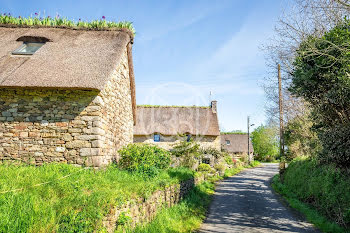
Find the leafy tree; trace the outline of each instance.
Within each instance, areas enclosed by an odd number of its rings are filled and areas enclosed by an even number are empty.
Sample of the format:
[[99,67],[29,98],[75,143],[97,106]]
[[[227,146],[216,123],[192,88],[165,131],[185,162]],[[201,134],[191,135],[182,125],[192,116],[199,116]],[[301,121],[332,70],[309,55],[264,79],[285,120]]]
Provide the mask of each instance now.
[[276,132],[276,128],[272,127],[261,125],[252,132],[252,141],[257,160],[267,161],[268,160],[272,160],[277,157],[279,149],[278,148],[278,140]]
[[320,139],[323,149],[320,157],[323,161],[330,162],[334,162],[340,166],[345,167],[350,167],[350,68],[350,21],[345,18],[344,22],[335,27],[321,37],[309,37],[306,41],[302,42],[297,52],[297,56],[294,63],[294,69],[291,87],[288,89],[294,94],[303,98],[312,105],[312,117],[314,121],[316,130]]
[[284,133],[284,140],[286,148],[286,156],[289,161],[299,156],[315,156],[320,150],[320,144],[316,132],[312,129],[313,125],[313,121],[310,117],[310,113],[304,113],[306,114],[296,117],[288,122],[285,128]]

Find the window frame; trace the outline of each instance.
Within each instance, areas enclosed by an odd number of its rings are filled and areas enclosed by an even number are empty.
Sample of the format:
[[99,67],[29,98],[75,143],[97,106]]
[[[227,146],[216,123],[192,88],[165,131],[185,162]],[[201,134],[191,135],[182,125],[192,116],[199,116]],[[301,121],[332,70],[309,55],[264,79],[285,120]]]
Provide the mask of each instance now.
[[226,141],[226,145],[231,145],[230,140],[224,140]]
[[[23,44],[12,52],[12,55],[32,55],[38,51],[45,43],[46,42],[23,42]],[[36,44],[40,45],[36,47],[39,47],[33,52],[22,52],[20,51],[29,46],[27,45],[30,44]]]

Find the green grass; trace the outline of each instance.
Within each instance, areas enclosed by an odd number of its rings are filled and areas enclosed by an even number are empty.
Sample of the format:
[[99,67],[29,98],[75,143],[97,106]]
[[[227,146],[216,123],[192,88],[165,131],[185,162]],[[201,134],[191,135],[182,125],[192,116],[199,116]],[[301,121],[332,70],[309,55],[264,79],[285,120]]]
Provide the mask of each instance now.
[[0,24],[6,25],[10,25],[22,27],[59,27],[79,29],[98,30],[104,30],[119,29],[124,28],[130,30],[135,35],[135,30],[131,22],[123,21],[119,22],[109,21],[105,20],[104,16],[99,20],[94,20],[89,22],[80,20],[78,21],[71,20],[57,16],[55,17],[50,17],[50,16],[42,18],[37,15],[37,12],[35,17],[14,17],[8,14],[0,14]]
[[104,170],[85,169],[63,164],[49,164],[38,167],[26,165],[0,165],[0,232],[93,232],[96,228],[98,232],[102,231],[102,220],[112,207],[120,205],[131,199],[139,197],[147,197],[158,189],[162,189],[171,184],[177,183],[181,180],[186,180],[193,177],[193,172],[183,168],[171,169],[162,172],[154,178],[148,179],[120,170],[113,165]]
[[134,229],[126,228],[121,228],[116,231],[118,232],[123,232],[150,233],[187,232],[192,232],[200,227],[201,223],[205,218],[207,209],[210,203],[212,194],[213,194],[215,188],[214,183],[210,182],[204,182],[195,187],[180,203],[172,207],[163,209],[158,213],[153,221],[148,224],[142,226],[138,226]]
[[330,165],[319,165],[316,161],[309,159],[299,159],[292,162],[287,169],[284,175],[284,181],[282,184],[278,175],[274,177],[272,187],[286,199],[290,205],[292,207],[304,214],[309,221],[324,232],[349,232],[349,228],[346,229],[349,220],[348,218],[350,209],[350,181],[349,177]]
[[[214,176],[210,177],[204,182],[198,185],[178,204],[170,208],[165,208],[160,211],[152,222],[144,225],[138,226],[134,229],[131,229],[127,227],[122,227],[117,230],[117,232],[155,233],[166,233],[171,232],[175,233],[193,232],[199,229],[206,216],[206,213],[215,190],[215,182],[217,181],[236,174],[247,168],[254,167],[260,165],[260,163],[255,161],[252,165],[242,166],[226,170],[224,176]],[[200,171],[195,176],[202,174]]]
[[158,108],[162,107],[167,108],[210,108],[210,106],[195,106],[197,105],[189,106],[185,106],[169,105],[137,105],[137,107],[152,108]]
[[226,135],[235,134],[244,135],[248,133],[243,132],[220,132],[221,135]]

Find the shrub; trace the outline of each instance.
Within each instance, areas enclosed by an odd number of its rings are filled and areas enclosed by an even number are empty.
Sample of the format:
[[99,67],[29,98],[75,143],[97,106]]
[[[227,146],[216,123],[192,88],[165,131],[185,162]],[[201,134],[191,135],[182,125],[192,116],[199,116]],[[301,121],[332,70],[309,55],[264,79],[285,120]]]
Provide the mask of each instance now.
[[323,165],[314,159],[309,159],[301,158],[294,160],[289,165],[284,174],[283,181],[284,179],[284,185],[295,194],[298,199],[312,205],[321,213],[341,225],[350,228],[350,176],[349,171],[341,170],[333,165]]
[[211,168],[209,164],[208,164],[203,163],[199,165],[197,170],[200,171],[206,172],[210,172],[211,170]]
[[169,168],[171,160],[171,157],[169,152],[165,150],[158,147],[144,144],[130,144],[126,147],[125,147],[119,151],[121,157],[119,161],[119,167],[128,171],[133,172],[139,173],[147,176],[148,177],[153,177],[159,173],[159,170]]
[[229,165],[234,165],[234,163],[233,158],[229,155],[225,155],[224,160],[225,158],[225,162]]
[[206,154],[214,156],[216,159],[222,156],[222,155],[220,151],[214,148],[210,147],[206,147],[202,148],[198,151],[202,154]]
[[220,164],[216,164],[214,167],[215,169],[221,173],[223,173],[225,171],[226,167],[224,163],[218,163]]
[[199,148],[199,144],[194,142],[192,140],[188,142],[186,141],[182,141],[177,144],[176,147],[175,145],[171,151],[172,155],[176,156],[181,158],[180,162],[180,166],[186,167],[191,169],[195,169],[194,167],[201,157],[201,154]]

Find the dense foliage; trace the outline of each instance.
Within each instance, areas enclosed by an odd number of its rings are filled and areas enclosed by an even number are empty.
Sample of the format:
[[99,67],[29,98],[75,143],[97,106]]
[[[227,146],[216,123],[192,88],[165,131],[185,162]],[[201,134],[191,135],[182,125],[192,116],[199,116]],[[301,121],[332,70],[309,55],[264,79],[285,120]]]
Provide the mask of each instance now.
[[289,161],[299,156],[316,156],[320,151],[321,147],[316,132],[312,129],[313,125],[313,121],[310,118],[309,114],[304,114],[293,119],[288,122],[285,128],[284,135],[284,141],[286,146],[286,150],[285,154],[288,161]]
[[279,150],[278,148],[278,144],[277,131],[275,127],[261,125],[261,126],[257,127],[251,134],[252,142],[254,148],[255,158],[256,159],[262,161],[271,161],[275,159],[278,155]]
[[46,16],[48,17],[39,17],[39,13],[35,13],[35,17],[14,17],[9,14],[3,13],[5,14],[0,14],[0,24],[23,26],[49,27],[61,27],[74,28],[99,30],[108,29],[113,29],[113,28],[117,29],[124,28],[128,29],[135,34],[135,30],[131,22],[119,22],[107,21],[103,15],[101,20],[96,20],[89,22],[80,20],[80,18],[78,22],[64,18],[63,18],[58,15],[55,17]]
[[171,151],[172,155],[176,156],[176,157],[180,158],[180,165],[188,168],[193,169],[196,163],[197,165],[202,155],[200,149],[200,145],[191,139],[188,143],[185,139],[185,141],[181,141],[176,145],[175,145]]
[[169,152],[159,147],[145,144],[130,144],[127,146],[120,150],[119,153],[121,157],[118,164],[120,168],[133,172],[135,172],[143,175],[146,177],[153,177],[157,175],[161,170],[169,168],[171,161],[171,156]]
[[146,198],[156,190],[163,189],[166,185],[176,183],[193,178],[193,172],[183,168],[174,168],[162,171],[156,176],[151,179],[145,179],[137,174],[123,171],[112,165],[102,170],[97,170],[90,168],[81,168],[64,164],[49,164],[38,167],[25,165],[16,166],[12,165],[0,165],[0,232],[103,232],[102,220],[105,215],[111,211],[111,207],[125,204],[129,199]]
[[316,208],[321,213],[341,225],[350,228],[350,174],[337,168],[333,165],[320,165],[317,160],[313,159],[299,158],[290,163],[283,176],[283,183],[288,189],[292,191],[297,198],[304,202],[308,203]]
[[346,20],[328,32],[321,38],[310,37],[300,45],[294,65],[294,69],[292,83],[290,91],[298,96],[302,97],[312,105],[312,115],[319,138],[323,147],[320,159],[329,162],[335,162],[338,166],[345,167],[350,167],[350,76],[350,21]]

